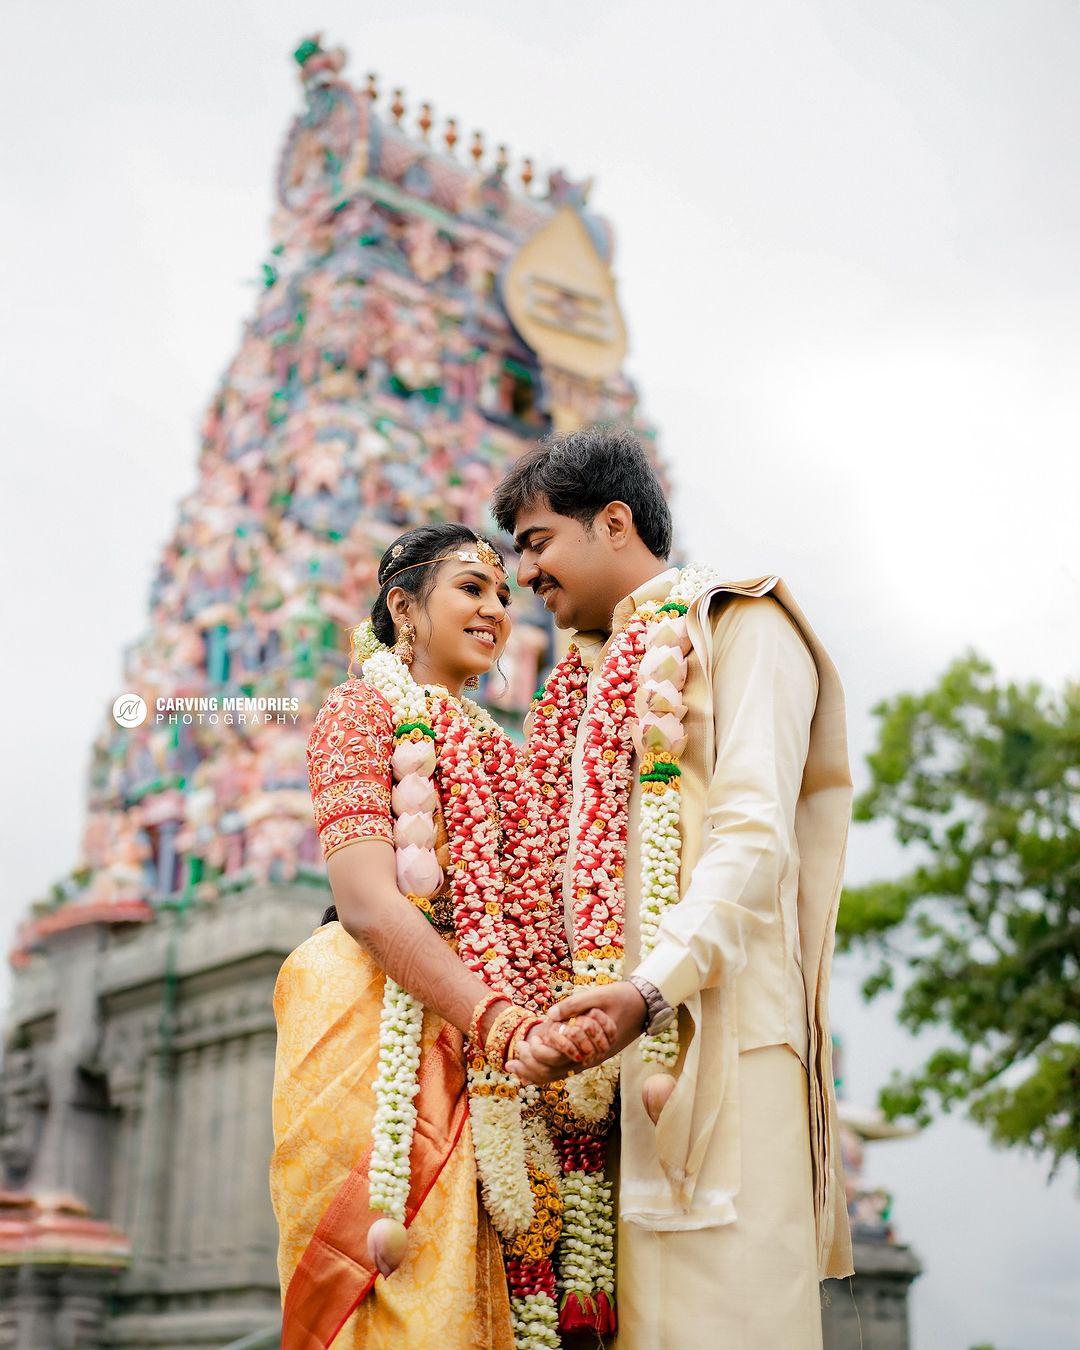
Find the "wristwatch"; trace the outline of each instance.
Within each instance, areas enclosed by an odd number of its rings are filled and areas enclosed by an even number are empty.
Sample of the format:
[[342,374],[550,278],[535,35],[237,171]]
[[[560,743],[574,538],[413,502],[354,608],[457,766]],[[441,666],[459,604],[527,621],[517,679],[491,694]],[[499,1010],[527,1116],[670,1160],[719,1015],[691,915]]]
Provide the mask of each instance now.
[[638,991],[646,1002],[646,1019],[645,1032],[651,1035],[661,1031],[670,1025],[676,1018],[676,1009],[667,1003],[660,991],[649,981],[637,975],[630,975],[628,980]]

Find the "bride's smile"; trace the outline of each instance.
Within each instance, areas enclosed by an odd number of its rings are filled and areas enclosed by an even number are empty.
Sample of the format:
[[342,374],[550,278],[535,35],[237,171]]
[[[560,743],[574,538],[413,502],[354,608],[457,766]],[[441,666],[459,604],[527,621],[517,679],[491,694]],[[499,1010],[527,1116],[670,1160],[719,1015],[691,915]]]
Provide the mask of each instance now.
[[479,560],[463,560],[455,550],[430,570],[428,588],[411,595],[401,590],[389,592],[389,605],[397,628],[408,622],[414,630],[412,674],[422,684],[438,684],[458,694],[467,681],[488,673],[504,651],[512,626],[509,611],[511,596],[504,568]]

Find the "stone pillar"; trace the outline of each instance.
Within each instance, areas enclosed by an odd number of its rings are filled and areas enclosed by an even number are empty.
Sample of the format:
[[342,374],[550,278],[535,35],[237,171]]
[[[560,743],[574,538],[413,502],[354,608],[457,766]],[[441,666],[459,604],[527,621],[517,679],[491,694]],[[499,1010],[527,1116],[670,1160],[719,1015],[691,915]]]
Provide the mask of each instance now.
[[214,1255],[222,1220],[226,1216],[221,1205],[221,1192],[228,1163],[222,1153],[223,1115],[222,1110],[225,1043],[219,1041],[209,1044],[202,1050],[200,1067],[202,1116],[198,1129],[198,1147],[201,1152],[198,1174],[192,1177],[192,1188],[196,1196],[196,1207],[192,1247],[195,1261],[202,1266],[207,1266]]
[[240,1174],[242,1178],[238,1210],[242,1246],[253,1283],[276,1283],[277,1230],[269,1195],[268,1171],[273,1144],[273,1134],[270,1110],[276,1042],[274,1029],[255,1032],[247,1040],[248,1050],[245,1077],[245,1090],[243,1152]]
[[222,1258],[233,1258],[239,1247],[235,1219],[239,1206],[240,1182],[244,1166],[247,1123],[244,1113],[244,1100],[242,1075],[246,1057],[247,1039],[241,1036],[235,1036],[223,1045],[222,1072],[221,1134],[217,1146],[221,1163],[217,1199],[217,1219],[215,1241],[216,1254]]
[[157,1048],[149,1053],[145,1063],[138,1138],[137,1168],[133,1183],[131,1234],[134,1258],[132,1277],[143,1287],[154,1283],[165,1262],[165,1230],[169,1192],[168,1188],[174,1095],[173,1056],[167,1049]]
[[170,1153],[170,1163],[164,1182],[168,1192],[166,1250],[168,1267],[173,1277],[187,1268],[192,1257],[192,1236],[197,1193],[196,1180],[203,1143],[200,1134],[200,1094],[198,1078],[201,1051],[198,1047],[185,1049],[176,1053],[176,1066],[174,1080],[175,1126]]
[[110,1077],[110,1099],[115,1110],[114,1133],[114,1165],[111,1170],[111,1188],[108,1218],[126,1232],[130,1232],[134,1205],[134,1178],[138,1148],[142,1100],[141,1095],[141,1080],[126,1072],[122,1079]]
[[102,1192],[103,1104],[88,1093],[84,1070],[95,1063],[103,1031],[97,991],[98,966],[104,931],[100,924],[78,926],[50,937],[49,955],[56,972],[55,1032],[47,1056],[48,1106],[40,1142],[32,1166],[28,1190],[35,1192],[68,1192],[90,1201],[94,1208],[100,1208],[105,1198]]

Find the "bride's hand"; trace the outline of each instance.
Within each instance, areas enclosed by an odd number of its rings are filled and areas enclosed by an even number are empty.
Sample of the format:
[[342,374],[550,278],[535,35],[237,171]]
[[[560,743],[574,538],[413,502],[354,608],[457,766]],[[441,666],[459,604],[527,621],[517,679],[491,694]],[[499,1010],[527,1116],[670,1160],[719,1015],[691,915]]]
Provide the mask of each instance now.
[[507,1068],[525,1083],[541,1085],[558,1081],[576,1070],[599,1064],[611,1054],[616,1032],[615,1024],[605,1011],[598,1010],[579,1015],[571,1022],[543,1022],[534,1027],[517,1049],[517,1058],[507,1063]]

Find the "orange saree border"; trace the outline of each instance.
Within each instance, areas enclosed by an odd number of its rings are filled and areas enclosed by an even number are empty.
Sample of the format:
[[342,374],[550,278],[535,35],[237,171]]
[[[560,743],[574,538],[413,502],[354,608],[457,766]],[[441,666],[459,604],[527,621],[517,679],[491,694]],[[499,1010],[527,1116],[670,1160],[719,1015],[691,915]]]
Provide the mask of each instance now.
[[[370,1210],[369,1193],[370,1146],[349,1174],[318,1225],[289,1283],[283,1309],[281,1350],[325,1350],[373,1286],[377,1274],[367,1254],[367,1233],[378,1216]],[[405,1217],[406,1227],[412,1222],[460,1138],[467,1116],[463,1036],[457,1029],[445,1023],[420,1068],[417,1114],[411,1158],[412,1176]]]

